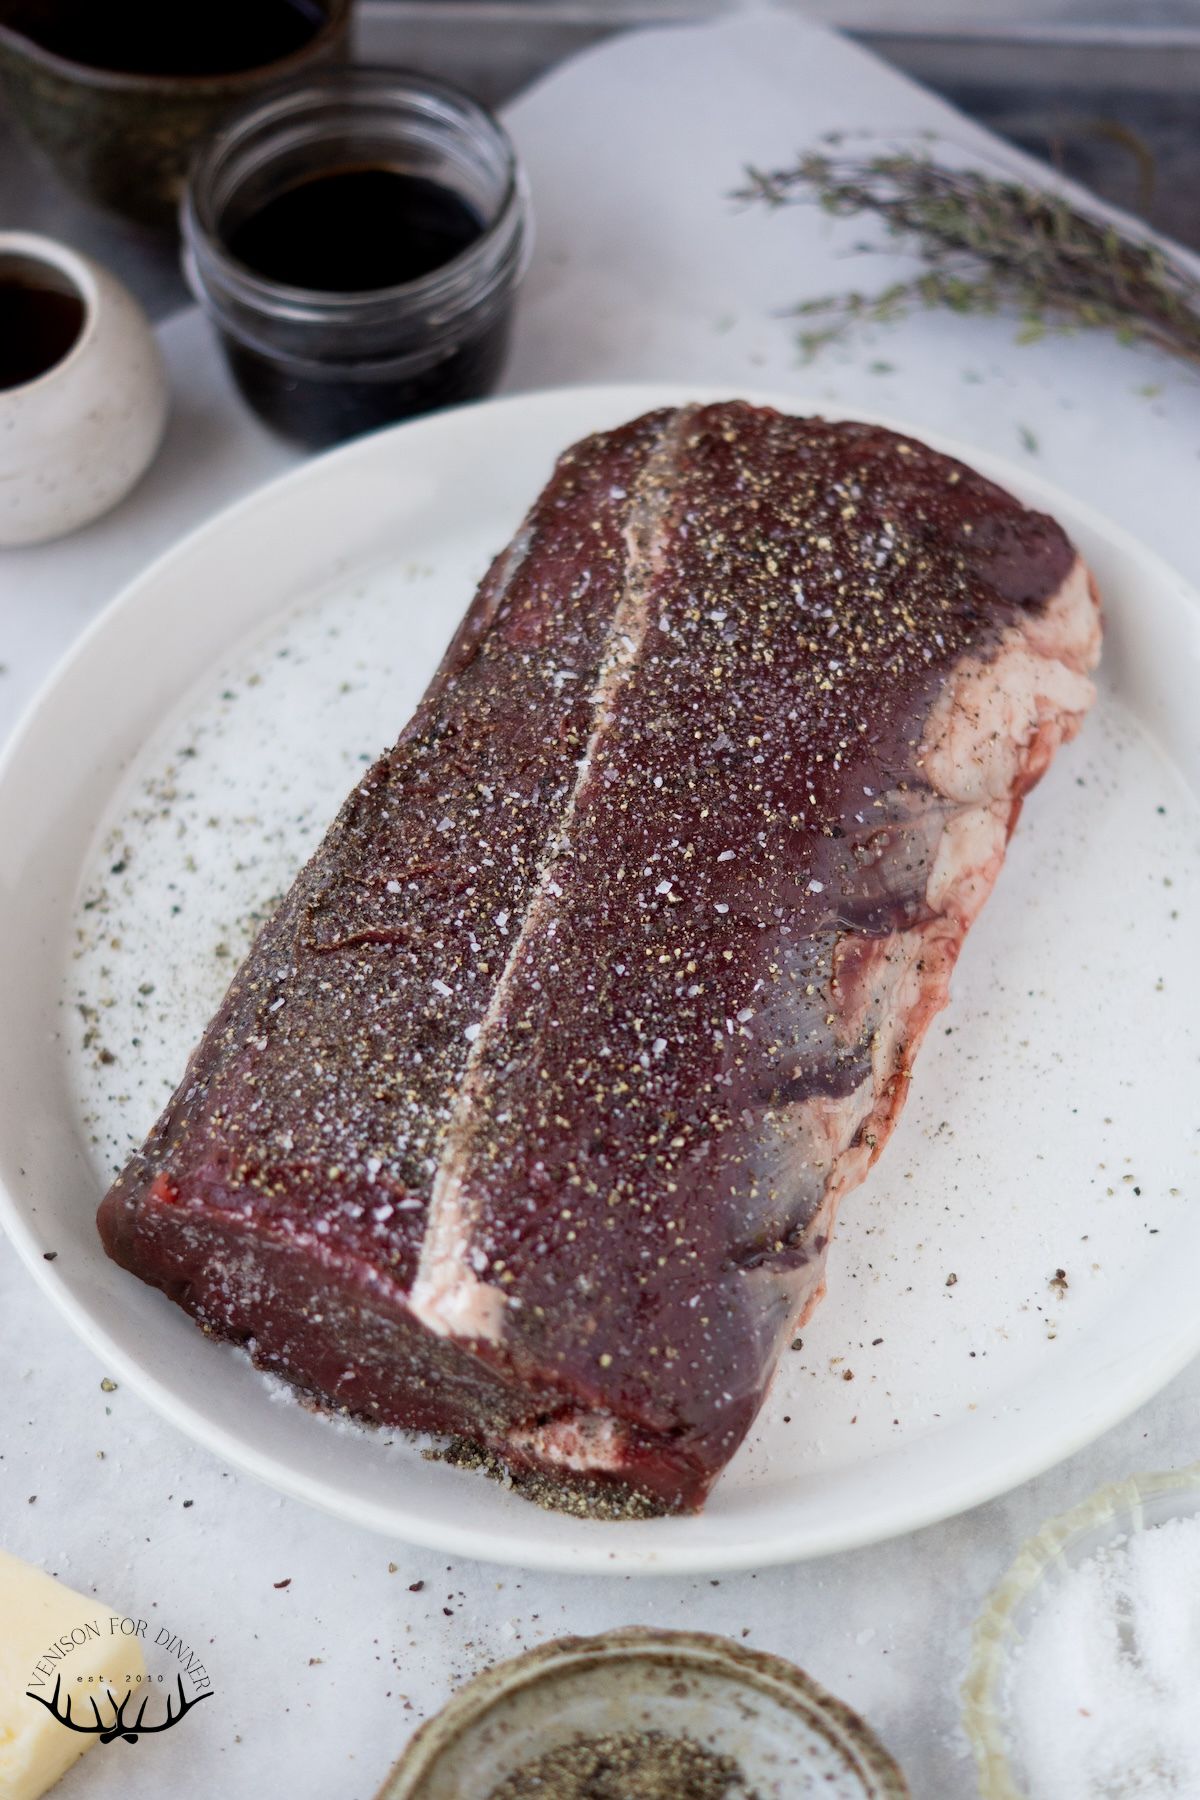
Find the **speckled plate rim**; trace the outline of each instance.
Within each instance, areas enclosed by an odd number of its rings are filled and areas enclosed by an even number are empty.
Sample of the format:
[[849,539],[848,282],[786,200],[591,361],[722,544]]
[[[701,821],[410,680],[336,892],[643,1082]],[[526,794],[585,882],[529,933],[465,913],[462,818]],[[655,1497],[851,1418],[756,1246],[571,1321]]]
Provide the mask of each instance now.
[[[473,1504],[414,1504],[401,1482],[385,1503],[359,1493],[316,1448],[303,1458],[281,1456],[224,1413],[219,1398],[178,1368],[154,1367],[133,1321],[112,1321],[111,1269],[98,1247],[82,1267],[44,1260],[47,1241],[22,1163],[34,1067],[47,1053],[9,1025],[10,1007],[0,1005],[0,1221],[34,1279],[100,1361],[173,1424],[217,1455],[277,1489],[362,1527],[445,1553],[551,1572],[691,1574],[787,1563],[878,1542],[961,1513],[1032,1478],[1095,1439],[1165,1385],[1200,1349],[1200,1314],[1192,1304],[1165,1316],[1148,1295],[1135,1321],[1116,1319],[1122,1353],[1060,1360],[1052,1394],[1033,1396],[1017,1420],[994,1418],[970,1455],[943,1454],[945,1433],[915,1438],[880,1459],[871,1481],[839,1469],[794,1482],[767,1522],[750,1505],[688,1517],[614,1524],[551,1521],[531,1507],[519,1529]],[[53,936],[60,950],[72,894],[42,890],[32,942],[20,919],[22,886],[70,826],[85,851],[86,780],[62,745],[78,742],[77,713],[98,681],[128,676],[117,652],[139,622],[151,627],[187,587],[189,568],[257,530],[283,559],[291,552],[280,531],[289,514],[335,520],[329,490],[387,496],[399,462],[421,472],[452,459],[465,434],[501,427],[508,447],[531,422],[560,445],[656,406],[728,399],[731,389],[675,383],[561,388],[478,403],[359,439],[282,476],[214,516],[157,559],[90,624],[31,703],[0,758],[0,994],[16,991]],[[1143,644],[1141,628],[1123,643],[1147,699],[1140,716],[1171,717],[1200,787],[1200,597],[1163,559],[1086,504],[1001,458],[908,420],[858,408],[852,415],[803,393],[741,391],[741,398],[787,411],[866,419],[915,436],[964,461],[1063,522],[1093,564],[1124,571],[1124,584],[1154,598],[1155,628]],[[397,546],[381,521],[371,545],[338,546],[335,525],[299,596],[280,589],[277,611]],[[171,618],[171,668],[202,669],[229,645],[209,643],[202,619],[177,606]],[[106,752],[122,767],[185,684],[178,680],[141,729],[120,718]],[[813,1514],[811,1499],[818,1488],[826,1498]],[[75,1147],[75,1186],[83,1153]]]

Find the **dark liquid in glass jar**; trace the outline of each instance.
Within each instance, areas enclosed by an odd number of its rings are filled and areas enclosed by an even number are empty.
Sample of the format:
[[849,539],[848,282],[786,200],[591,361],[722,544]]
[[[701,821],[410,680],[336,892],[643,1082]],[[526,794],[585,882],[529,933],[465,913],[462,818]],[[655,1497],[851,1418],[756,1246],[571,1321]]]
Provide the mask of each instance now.
[[310,177],[272,197],[229,231],[225,239],[232,254],[261,277],[283,285],[339,293],[359,292],[411,283],[446,265],[479,238],[484,226],[476,213],[458,194],[430,180],[388,167],[341,168]]
[[[272,284],[330,294],[353,294],[406,286],[446,266],[483,236],[485,224],[465,199],[438,183],[386,166],[358,166],[324,171],[283,190],[224,232],[228,252],[246,267]],[[393,376],[331,360],[319,371],[294,368],[228,336],[224,345],[233,373],[247,399],[264,420],[286,437],[317,449],[401,419],[475,398],[496,384],[507,346],[510,319],[506,309],[428,368]]]
[[232,372],[245,398],[266,423],[287,439],[309,448],[322,449],[403,419],[473,400],[491,391],[500,377],[508,347],[510,320],[505,312],[493,325],[426,370],[394,378],[340,375],[333,364],[321,377],[299,374],[227,336],[224,349]]
[[4,21],[53,54],[99,69],[130,74],[190,77],[218,76],[263,67],[297,52],[317,35],[329,16],[320,0],[206,0],[184,9],[168,0],[13,0],[1,10]]
[[80,336],[86,315],[84,303],[76,293],[39,285],[33,278],[0,274],[0,390],[10,389],[34,380],[52,369],[65,358]]

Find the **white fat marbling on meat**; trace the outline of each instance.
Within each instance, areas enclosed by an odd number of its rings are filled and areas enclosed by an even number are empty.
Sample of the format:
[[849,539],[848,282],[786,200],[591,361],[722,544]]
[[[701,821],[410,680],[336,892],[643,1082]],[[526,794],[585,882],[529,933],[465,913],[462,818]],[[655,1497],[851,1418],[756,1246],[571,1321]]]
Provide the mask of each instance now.
[[609,1414],[573,1412],[544,1426],[523,1430],[510,1430],[505,1437],[506,1447],[533,1456],[543,1463],[577,1473],[598,1472],[619,1472],[627,1465],[628,1443],[626,1428]]
[[1005,856],[1010,805],[1006,799],[988,805],[968,806],[950,817],[941,836],[925,890],[928,904],[937,912],[952,918],[965,930],[970,926],[994,885]]
[[1095,665],[1099,648],[1098,612],[1085,566],[1079,559],[1040,617],[1004,632],[998,651],[988,659],[965,658],[933,706],[927,720],[918,763],[926,779],[942,796],[962,803],[1007,799],[1024,792],[1045,769],[1056,747],[1072,735],[1094,699],[1094,688],[1085,671]]
[[[834,981],[840,1001],[836,1033],[847,1044],[872,1021],[872,1075],[845,1097],[814,1096],[798,1104],[792,1127],[793,1171],[799,1176],[827,1170],[822,1200],[807,1229],[809,1239],[832,1236],[840,1199],[863,1180],[889,1137],[903,1106],[913,1059],[929,1024],[948,1000],[950,978],[961,942],[990,893],[1002,867],[1015,801],[1039,778],[1058,747],[1075,735],[1095,695],[1086,673],[1097,664],[1100,645],[1100,610],[1087,568],[1079,558],[1041,614],[1006,632],[994,658],[966,660],[932,708],[923,737],[924,775],[942,798],[960,803],[946,820],[927,881],[926,902],[936,917],[917,927],[880,939],[848,937],[836,955]],[[777,1289],[774,1305],[762,1308],[780,1344],[804,1324],[824,1294],[823,1257],[794,1268],[754,1270],[749,1278]]]

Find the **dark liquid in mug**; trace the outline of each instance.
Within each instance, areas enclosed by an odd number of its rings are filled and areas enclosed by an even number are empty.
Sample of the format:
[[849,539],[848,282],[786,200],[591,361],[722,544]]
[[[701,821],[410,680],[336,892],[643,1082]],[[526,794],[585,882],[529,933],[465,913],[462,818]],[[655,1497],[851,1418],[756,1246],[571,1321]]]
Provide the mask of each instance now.
[[142,75],[194,77],[216,76],[264,67],[299,50],[314,38],[328,19],[322,0],[203,0],[196,6],[181,6],[170,0],[0,0],[0,19],[52,53],[98,69]]
[[63,360],[79,338],[87,311],[79,295],[38,285],[34,279],[0,273],[0,390],[7,390],[37,379]]
[[230,252],[257,275],[281,285],[335,293],[355,293],[412,283],[446,265],[480,238],[484,224],[470,205],[455,192],[433,181],[382,165],[335,169],[309,177],[276,194],[225,234]]

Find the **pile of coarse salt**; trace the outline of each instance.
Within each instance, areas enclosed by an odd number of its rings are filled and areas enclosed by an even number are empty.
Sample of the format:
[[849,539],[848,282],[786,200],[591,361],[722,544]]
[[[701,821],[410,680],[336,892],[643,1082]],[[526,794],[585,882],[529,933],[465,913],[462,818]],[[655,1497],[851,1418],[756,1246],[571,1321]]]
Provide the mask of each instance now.
[[1005,1693],[1005,1724],[1013,1761],[1023,1774],[1029,1800],[1200,1800],[1200,1517],[1191,1515],[1121,1537],[1046,1584],[1024,1640],[1012,1658]]

